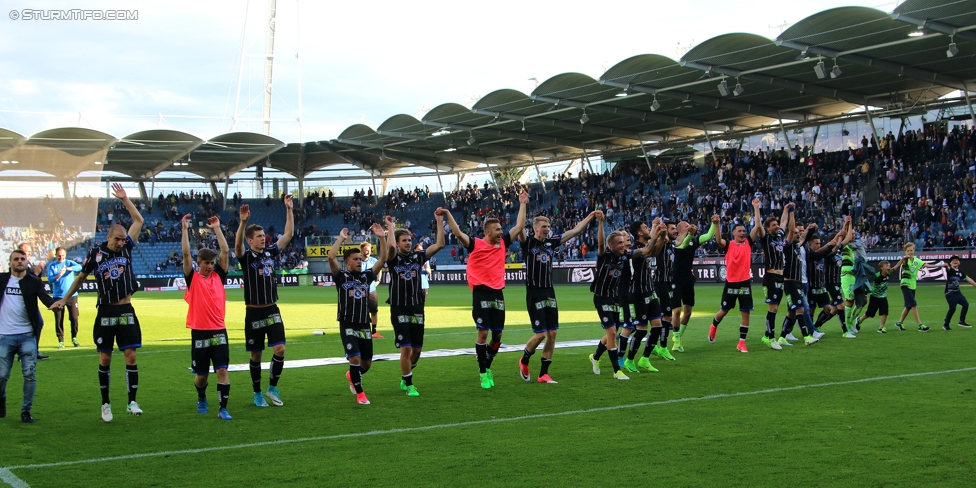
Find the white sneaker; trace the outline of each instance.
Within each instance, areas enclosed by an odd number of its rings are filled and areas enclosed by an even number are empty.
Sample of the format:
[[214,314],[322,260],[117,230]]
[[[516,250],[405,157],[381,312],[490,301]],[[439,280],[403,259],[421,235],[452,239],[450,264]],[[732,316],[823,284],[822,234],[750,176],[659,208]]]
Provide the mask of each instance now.
[[593,354],[589,355],[589,359],[592,365],[592,369],[594,374],[599,375],[601,374],[600,366],[598,360],[594,359],[594,358]]
[[629,380],[630,378],[621,371],[618,370],[614,375],[615,379],[620,380]]
[[819,338],[814,336],[808,336],[805,340],[805,345],[809,346],[810,345],[817,343],[819,340]]
[[812,336],[818,340],[822,338],[825,334],[825,333],[817,331],[814,331],[812,335]]
[[126,409],[127,413],[132,415],[139,416],[143,414],[142,410],[139,406],[137,402],[133,401],[128,404]]
[[790,333],[785,336],[785,338],[786,340],[791,341],[797,341],[800,339],[798,339]]
[[772,340],[769,344],[770,348],[776,350],[782,350],[782,347],[777,340]]
[[784,337],[780,337],[777,341],[777,343],[781,346],[785,346],[792,347],[793,345]]
[[856,335],[853,333],[849,331],[843,335],[843,338],[852,339],[856,338]]
[[110,404],[102,404],[101,409],[101,417],[104,422],[110,422],[113,420],[113,416]]

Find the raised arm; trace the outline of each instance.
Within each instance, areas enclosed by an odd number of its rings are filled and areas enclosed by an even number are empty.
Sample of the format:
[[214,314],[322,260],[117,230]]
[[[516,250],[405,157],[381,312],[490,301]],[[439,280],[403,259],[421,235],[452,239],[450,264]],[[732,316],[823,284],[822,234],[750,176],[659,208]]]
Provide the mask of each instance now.
[[435,215],[440,215],[447,218],[448,224],[452,232],[459,241],[465,248],[469,248],[471,244],[469,237],[460,230],[452,214],[449,210],[443,208],[439,208],[435,211]]
[[[716,237],[716,243],[722,248],[727,248],[729,242],[725,240],[723,235],[721,231],[718,231]],[[712,224],[711,228],[717,228],[720,218],[717,214],[712,216]]]
[[193,263],[189,241],[189,222],[192,217],[191,214],[185,214],[181,220],[182,236],[182,255],[184,276],[189,275],[193,272]]
[[294,217],[293,208],[294,204],[292,195],[289,194],[284,196],[284,202],[286,209],[286,222],[284,231],[282,235],[277,241],[277,247],[281,250],[287,246],[293,237],[294,229]]
[[214,216],[209,218],[207,227],[212,230],[218,242],[220,253],[218,259],[218,263],[223,271],[226,273],[229,265],[229,246],[221,229],[219,217]]
[[587,228],[587,227],[594,218],[597,211],[593,211],[584,218],[577,226],[562,234],[560,244],[564,243],[577,235]]
[[391,252],[396,252],[395,229],[395,219],[391,216],[388,215],[384,217],[384,222],[386,223],[387,241],[389,247],[394,248]]
[[247,204],[240,205],[239,214],[239,219],[240,221],[238,230],[235,236],[235,254],[240,260],[244,253],[244,248],[243,243],[245,235],[245,230],[250,216],[249,205]]
[[707,242],[712,239],[715,235],[721,236],[721,232],[719,228],[720,219],[718,215],[714,214],[711,219],[711,224],[707,233],[704,235],[698,237],[698,243],[703,244]]
[[655,219],[651,226],[653,226],[650,239],[647,246],[643,248],[645,257],[655,256],[659,254],[667,240],[667,225],[662,222],[658,219]]
[[348,237],[348,228],[343,228],[330,249],[328,256],[328,260],[333,277],[341,271],[337,258],[339,250],[342,244]]
[[381,272],[386,264],[390,249],[389,245],[386,243],[388,235],[379,223],[374,223],[371,227],[373,234],[377,236],[380,254],[372,269],[374,275],[378,281]]
[[[443,226],[443,216],[435,213],[436,231],[436,241],[425,250],[428,259],[430,258],[445,247],[445,238]],[[389,240],[389,234],[387,238]]]
[[761,201],[757,198],[753,198],[752,203],[754,212],[753,217],[753,227],[750,233],[750,237],[753,242],[765,235],[765,231],[762,223],[761,210]]
[[118,183],[114,183],[112,187],[114,196],[122,200],[125,207],[133,221],[127,233],[129,238],[135,243],[138,242],[139,235],[143,226],[144,220],[138,210],[128,197],[122,185]]
[[845,216],[844,229],[844,236],[841,242],[840,246],[842,247],[847,245],[854,240],[854,236],[853,227],[852,223],[851,216]]
[[791,202],[784,206],[787,210],[787,230],[786,241],[792,243],[797,241],[796,228],[793,210],[795,203]]
[[709,241],[717,235],[722,235],[721,229],[720,231],[718,227],[721,218],[716,214],[712,216],[712,224],[708,228],[708,233],[702,236],[698,236],[698,244],[703,244]]
[[523,190],[519,197],[520,206],[516,224],[514,227],[509,230],[509,234],[512,241],[520,238],[523,234],[526,221],[527,207],[529,196],[527,192]]
[[602,211],[596,211],[599,212],[596,217],[598,224],[598,232],[597,236],[598,242],[598,255],[602,256],[606,250],[605,234],[604,225],[604,216]]

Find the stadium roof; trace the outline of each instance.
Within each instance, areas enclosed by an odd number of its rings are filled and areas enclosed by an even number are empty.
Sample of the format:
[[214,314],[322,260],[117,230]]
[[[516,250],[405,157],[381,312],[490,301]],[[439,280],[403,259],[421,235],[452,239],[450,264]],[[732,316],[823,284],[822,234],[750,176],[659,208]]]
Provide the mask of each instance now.
[[91,154],[103,155],[110,169],[142,180],[165,171],[187,171],[209,179],[225,178],[260,161],[300,178],[332,165],[352,164],[372,176],[390,176],[408,165],[444,172],[458,172],[486,166],[518,166],[593,155],[638,154],[703,142],[713,137],[725,139],[865,117],[855,109],[871,110],[873,117],[902,117],[967,102],[943,97],[976,81],[976,2],[964,0],[907,0],[891,13],[864,7],[843,7],[823,11],[799,21],[775,39],[744,33],[723,34],[700,43],[678,60],[655,54],[638,55],[615,64],[597,80],[580,73],[561,73],[543,82],[530,94],[505,88],[485,95],[470,108],[456,103],[440,104],[419,120],[410,115],[396,114],[375,128],[360,124],[349,126],[335,140],[286,144],[269,137],[250,133],[225,134],[206,141],[184,133],[165,130],[145,131],[119,139],[88,129],[58,129],[27,137],[0,129],[0,158],[29,148],[62,150],[78,160],[54,168],[41,150],[35,158],[20,157],[21,169],[37,169],[61,178],[71,178],[95,166]]

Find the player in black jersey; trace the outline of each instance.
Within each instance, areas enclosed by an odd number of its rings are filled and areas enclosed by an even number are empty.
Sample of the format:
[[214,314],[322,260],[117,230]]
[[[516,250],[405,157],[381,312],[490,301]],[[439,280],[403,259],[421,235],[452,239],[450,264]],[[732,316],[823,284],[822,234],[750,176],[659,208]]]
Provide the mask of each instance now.
[[93,334],[96,347],[100,354],[98,374],[102,400],[101,415],[104,422],[111,422],[113,418],[109,396],[110,369],[114,342],[123,353],[126,366],[126,381],[128,392],[127,413],[141,416],[142,411],[137,402],[138,374],[136,349],[141,347],[142,336],[139,321],[131,304],[131,297],[138,287],[132,265],[132,252],[145,221],[120,184],[116,183],[112,186],[114,197],[121,199],[133,222],[127,231],[121,225],[115,224],[109,228],[106,242],[97,247],[91,249],[76,280],[56,305],[60,306],[80,288],[90,274],[94,274],[98,293],[98,305]]
[[[662,332],[662,309],[651,266],[653,259],[641,259],[632,261],[632,278],[628,291],[634,310],[632,322],[624,325],[624,332],[633,332],[633,338],[629,348],[618,347],[618,356],[623,352],[627,358],[624,363],[624,371],[638,373],[640,367],[652,372],[659,371],[650,364],[649,358],[652,353],[664,359],[673,361],[675,359],[666,348],[659,345]],[[637,241],[632,250],[636,252],[644,247],[649,247],[649,256],[658,256],[667,240],[667,226],[656,218],[652,223],[653,229],[642,223],[633,223],[629,229]],[[635,364],[634,359],[642,341],[645,336],[648,338],[642,358]],[[631,334],[621,334],[621,344],[625,344]]]
[[[283,369],[286,339],[284,326],[279,309],[276,304],[278,298],[275,271],[280,250],[286,247],[293,237],[294,221],[292,195],[288,194],[283,199],[286,210],[286,222],[282,236],[267,247],[264,228],[256,224],[248,225],[250,214],[249,207],[246,203],[239,208],[240,222],[235,239],[235,251],[243,271],[244,295],[246,308],[245,317],[245,328],[246,350],[250,352],[249,368],[254,394],[254,404],[259,407],[268,407],[265,396],[276,406],[283,406],[277,386]],[[269,387],[263,397],[261,393],[261,362],[266,338],[273,351],[269,377]],[[249,247],[246,251],[243,242],[246,237]]]
[[789,307],[789,311],[781,332],[783,338],[790,337],[793,325],[799,321],[806,345],[812,345],[819,341],[823,334],[815,331],[810,314],[805,312],[808,308],[808,299],[803,280],[806,274],[808,260],[816,260],[821,259],[832,251],[836,242],[832,242],[818,251],[811,251],[805,240],[816,235],[817,225],[812,223],[807,227],[797,226],[792,205],[789,209],[787,243],[784,247],[785,264],[784,269],[784,291]]
[[[814,233],[806,239],[808,246],[807,273],[810,292],[808,298],[809,311],[812,317],[817,307],[822,309],[814,325],[814,331],[821,332],[819,328],[837,313],[837,309],[832,305],[826,285],[827,269],[826,262],[832,260],[837,251],[845,245],[842,241],[842,232],[838,232],[827,245],[830,249],[826,256],[819,252],[822,250],[820,235]],[[854,338],[855,331],[849,331],[843,326],[844,338]]]
[[370,229],[379,239],[380,256],[371,269],[362,269],[363,260],[360,250],[355,248],[345,251],[344,256],[345,271],[340,267],[337,257],[342,244],[349,236],[347,228],[343,228],[328,254],[328,260],[338,296],[337,319],[345,353],[350,365],[346,377],[350,385],[350,389],[357,397],[357,403],[366,405],[370,403],[363,391],[361,378],[370,368],[373,355],[369,293],[370,284],[386,263],[389,248],[386,242],[386,234],[380,224],[374,223]]
[[776,317],[783,295],[784,283],[783,279],[785,232],[780,226],[780,221],[784,222],[788,221],[789,204],[784,206],[782,215],[779,221],[774,217],[768,217],[759,230],[759,244],[763,254],[765,263],[765,272],[762,283],[767,309],[765,324],[765,333],[762,342],[774,350],[782,350],[783,345],[790,346],[791,344],[784,338],[781,342],[776,340]]
[[[832,273],[836,268],[836,293],[840,293],[839,272],[841,255],[838,251],[850,243],[854,235],[845,231],[850,224],[850,215],[845,218],[844,228],[836,233],[832,240],[834,244],[833,249],[827,256],[820,260],[808,260],[808,272],[811,290],[809,302],[811,315],[818,305],[822,309],[814,325],[814,330],[820,332],[820,328],[826,324],[831,318],[839,314],[844,315],[843,301],[842,296],[838,305],[832,287]],[[854,338],[858,331],[856,327],[852,330],[848,330],[845,321],[841,319],[841,326],[845,338]],[[814,236],[807,240],[811,250],[815,252],[821,248],[819,236]]]
[[[830,303],[834,307],[835,315],[841,324],[846,326],[846,307],[841,287],[841,278],[842,256],[841,250],[848,244],[843,242],[846,235],[846,231],[843,229],[839,231],[842,235],[841,239],[842,243],[836,252],[825,261],[826,287]],[[855,322],[855,333],[859,330]]]
[[695,302],[695,295],[694,286],[696,279],[694,273],[693,266],[696,250],[715,236],[719,230],[718,225],[713,222],[705,235],[698,236],[698,227],[683,221],[677,224],[677,235],[675,250],[674,280],[672,287],[672,322],[674,329],[674,351],[683,352],[682,336],[689,321]]
[[672,285],[674,277],[675,241],[677,237],[677,226],[673,223],[663,219],[667,229],[667,233],[660,251],[654,260],[655,264],[654,274],[655,280],[655,291],[658,296],[662,314],[661,320],[662,324],[661,336],[659,340],[660,347],[667,348],[668,340],[673,329],[671,300],[672,296]]
[[969,305],[968,301],[960,289],[961,282],[965,281],[976,287],[976,282],[959,269],[961,261],[959,257],[955,255],[950,258],[948,263],[942,263],[946,270],[946,282],[944,294],[949,307],[944,321],[943,328],[947,331],[951,329],[949,324],[955,312],[957,305],[961,307],[960,318],[958,325],[964,328],[972,328],[966,321],[966,316],[968,311]]
[[444,247],[445,243],[443,216],[435,213],[436,229],[436,242],[424,250],[412,250],[412,233],[408,228],[395,229],[395,220],[390,216],[386,216],[387,232],[394,239],[388,239],[390,248],[389,256],[385,264],[390,274],[389,295],[387,302],[390,306],[391,320],[395,335],[395,346],[400,349],[400,365],[402,374],[400,387],[408,396],[419,397],[419,392],[413,384],[412,370],[416,367],[422,352],[425,327],[425,297],[421,277],[424,267],[428,265],[429,259]]
[[562,234],[550,235],[550,220],[543,216],[535,217],[532,224],[533,234],[525,239],[522,253],[526,269],[526,302],[530,323],[534,334],[527,342],[519,363],[520,374],[523,380],[530,381],[529,361],[539,344],[545,339],[541,362],[541,368],[537,379],[539,383],[557,384],[547,373],[551,364],[558,327],[558,311],[552,279],[552,266],[555,255],[562,244],[584,231],[600,211],[593,211],[573,228]]
[[597,346],[595,353],[589,356],[595,374],[600,374],[599,360],[603,353],[608,351],[616,380],[630,380],[620,369],[617,356],[616,334],[620,319],[618,300],[620,280],[632,259],[644,259],[652,255],[650,246],[633,251],[627,249],[626,231],[614,231],[604,240],[603,212],[596,215],[598,222],[598,255],[596,277],[590,288],[594,295],[594,303],[605,332]]

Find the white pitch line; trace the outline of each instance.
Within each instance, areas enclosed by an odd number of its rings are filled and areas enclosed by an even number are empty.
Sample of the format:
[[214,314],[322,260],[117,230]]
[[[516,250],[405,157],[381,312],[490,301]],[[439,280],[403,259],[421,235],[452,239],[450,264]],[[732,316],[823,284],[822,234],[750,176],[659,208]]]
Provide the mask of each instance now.
[[14,488],[31,488],[28,484],[16,476],[8,469],[0,469],[0,481],[5,483]]
[[783,387],[743,392],[714,394],[710,395],[596,408],[527,415],[515,417],[499,418],[413,427],[290,439],[224,446],[136,454],[80,460],[1,467],[0,472],[24,469],[34,469],[120,461],[136,459],[192,454],[270,446],[385,435],[502,423],[631,409],[719,399],[732,398],[826,387],[847,385],[889,380],[976,371],[976,367],[896,375],[832,382]]
[[[283,366],[285,369],[348,364],[348,359],[344,357],[325,357],[286,361]],[[469,355],[476,355],[475,348],[463,348],[461,349],[441,349],[424,351],[423,359]],[[598,340],[592,340],[564,341],[555,343],[554,348],[591,347],[596,345]],[[395,353],[377,354],[373,356],[372,361],[397,361],[401,358],[399,352]],[[524,345],[503,345],[499,348],[498,353],[520,352],[524,351]],[[249,364],[232,364],[227,367],[227,372],[243,372],[249,370]],[[262,362],[262,369],[270,368],[270,362]]]

